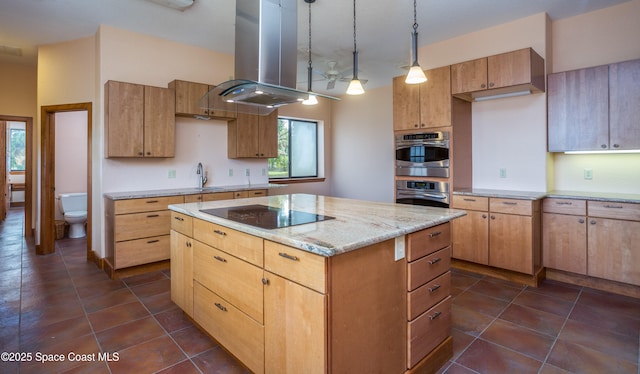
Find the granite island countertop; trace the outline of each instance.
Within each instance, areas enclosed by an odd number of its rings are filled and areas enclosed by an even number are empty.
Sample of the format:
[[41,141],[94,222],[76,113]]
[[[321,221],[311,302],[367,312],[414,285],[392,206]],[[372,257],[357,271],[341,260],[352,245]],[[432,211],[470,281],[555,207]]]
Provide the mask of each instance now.
[[[170,205],[168,209],[268,240],[324,256],[333,256],[444,223],[465,215],[466,211],[450,209],[368,201],[304,194],[291,194],[262,197],[247,198],[240,200],[227,200]],[[264,229],[236,222],[201,212],[202,209],[219,208],[258,204],[335,217],[335,219],[276,229]]]
[[268,183],[264,184],[238,185],[204,187],[200,189],[196,187],[192,188],[185,188],[163,189],[154,190],[134,191],[104,193],[102,197],[113,200],[120,200],[140,198],[145,198],[169,196],[174,196],[206,193],[229,192],[252,190],[270,189],[286,187],[288,186],[284,184],[277,184]]
[[477,196],[501,198],[509,198],[531,200],[535,200],[547,198],[582,199],[598,201],[606,201],[624,203],[640,203],[640,194],[632,194],[612,193],[600,192],[578,191],[573,191],[555,190],[546,192],[524,191],[469,188],[471,189],[458,189],[453,192],[454,195],[471,196]]

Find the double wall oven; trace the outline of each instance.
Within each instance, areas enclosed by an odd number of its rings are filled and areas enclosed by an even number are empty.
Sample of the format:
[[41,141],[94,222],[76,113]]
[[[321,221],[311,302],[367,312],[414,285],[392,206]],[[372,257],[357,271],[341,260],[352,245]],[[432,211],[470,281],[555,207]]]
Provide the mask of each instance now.
[[428,132],[404,134],[397,135],[395,140],[396,150],[395,173],[396,177],[396,203],[443,207],[449,207],[450,187],[448,181],[450,174],[450,162],[449,157],[450,133],[446,131],[437,131],[435,132]]

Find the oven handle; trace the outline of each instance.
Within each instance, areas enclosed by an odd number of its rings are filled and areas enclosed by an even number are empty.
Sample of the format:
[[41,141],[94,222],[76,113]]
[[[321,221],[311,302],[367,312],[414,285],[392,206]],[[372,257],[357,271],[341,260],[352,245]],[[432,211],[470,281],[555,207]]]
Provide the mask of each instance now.
[[398,149],[415,146],[421,146],[421,145],[438,147],[443,148],[450,148],[450,146],[449,141],[401,141],[396,143],[396,149]]
[[442,200],[447,200],[448,196],[445,194],[436,194],[426,193],[398,191],[397,194],[396,198],[409,197],[425,197]]

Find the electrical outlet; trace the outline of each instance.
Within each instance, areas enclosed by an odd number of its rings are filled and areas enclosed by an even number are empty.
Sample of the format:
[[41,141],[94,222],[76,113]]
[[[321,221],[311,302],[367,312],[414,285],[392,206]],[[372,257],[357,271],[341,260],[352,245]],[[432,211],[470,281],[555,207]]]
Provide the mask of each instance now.
[[168,171],[168,177],[169,179],[173,179],[176,178],[176,170],[172,170],[174,169]]
[[233,175],[233,170],[234,169],[230,168],[229,167],[228,172],[229,177],[232,177]]
[[507,172],[506,168],[500,168],[499,173],[500,178],[506,178],[507,176]]
[[245,170],[245,176],[250,176],[250,169],[248,168],[246,169]]
[[587,180],[592,180],[593,178],[593,173],[592,169],[584,169],[584,179]]

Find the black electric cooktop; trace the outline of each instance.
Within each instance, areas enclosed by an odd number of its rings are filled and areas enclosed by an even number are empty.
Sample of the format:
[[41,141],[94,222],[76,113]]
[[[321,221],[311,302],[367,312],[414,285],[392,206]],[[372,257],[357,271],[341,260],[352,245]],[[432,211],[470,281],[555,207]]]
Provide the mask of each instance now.
[[233,221],[258,227],[266,229],[274,229],[334,219],[334,217],[274,207],[263,205],[248,205],[241,206],[207,209],[202,209],[201,212]]

